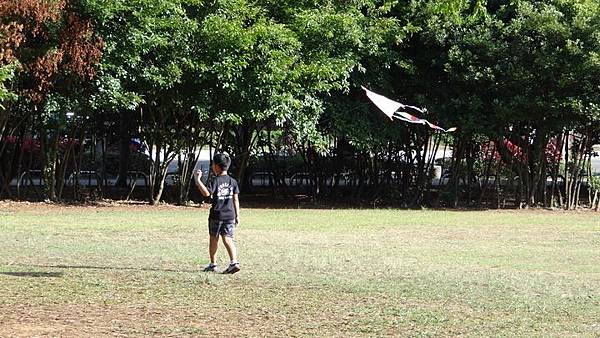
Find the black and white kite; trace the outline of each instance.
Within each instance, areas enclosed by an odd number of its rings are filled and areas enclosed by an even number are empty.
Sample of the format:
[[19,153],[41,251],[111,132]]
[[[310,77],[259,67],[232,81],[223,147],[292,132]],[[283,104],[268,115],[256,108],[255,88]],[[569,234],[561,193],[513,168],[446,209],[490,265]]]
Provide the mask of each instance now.
[[373,92],[364,87],[361,88],[365,91],[368,98],[387,116],[392,120],[396,119],[410,123],[417,124],[426,125],[435,130],[438,130],[444,132],[453,132],[457,130],[457,128],[453,128],[445,129],[432,123],[427,120],[419,118],[408,113],[405,111],[408,110],[415,111],[424,115],[427,111],[426,109],[408,105],[405,105]]

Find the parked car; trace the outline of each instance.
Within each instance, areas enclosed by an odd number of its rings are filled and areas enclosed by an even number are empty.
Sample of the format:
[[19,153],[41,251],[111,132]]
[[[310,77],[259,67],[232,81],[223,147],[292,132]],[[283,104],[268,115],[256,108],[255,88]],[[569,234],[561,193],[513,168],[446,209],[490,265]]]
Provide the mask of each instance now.
[[269,187],[274,185],[275,179],[274,174],[271,172],[254,172],[250,177],[250,181],[251,186],[256,187]]
[[66,181],[66,186],[75,186],[77,181],[78,186],[91,187],[95,187],[101,185],[102,180],[100,175],[95,171],[82,171],[78,173],[72,172]]

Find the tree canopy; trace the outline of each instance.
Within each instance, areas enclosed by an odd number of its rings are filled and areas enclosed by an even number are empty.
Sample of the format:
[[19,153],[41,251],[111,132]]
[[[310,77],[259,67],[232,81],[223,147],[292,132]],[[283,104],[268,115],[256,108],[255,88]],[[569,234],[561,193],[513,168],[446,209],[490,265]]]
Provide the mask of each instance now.
[[[293,153],[301,154],[305,169],[323,189],[332,171],[349,171],[361,178],[358,185],[373,186],[372,197],[382,193],[378,187],[398,186],[399,193],[382,189],[407,204],[422,204],[432,162],[428,154],[442,146],[453,149],[453,159],[446,165],[455,188],[442,192],[458,198],[460,177],[496,173],[518,178],[521,189],[519,200],[530,206],[546,201],[546,176],[556,181],[560,173],[581,180],[574,169],[590,162],[593,144],[598,142],[600,111],[600,4],[594,0],[510,1],[367,0],[345,1],[160,0],[108,1],[99,0],[23,1],[4,0],[0,2],[0,98],[3,114],[1,140],[18,135],[40,141],[46,155],[39,164],[47,171],[46,181],[53,181],[60,161],[58,142],[71,131],[120,144],[120,178],[129,171],[129,139],[138,138],[147,144],[150,155],[150,201],[160,202],[169,162],[183,154],[187,164],[202,145],[231,152],[236,161],[236,176],[244,182],[247,169],[265,148],[284,144]],[[361,84],[395,99],[429,108],[425,119],[460,128],[454,136],[434,134],[427,130],[385,121],[362,96]],[[0,155],[18,158],[19,147],[4,147]],[[66,112],[75,112],[82,120],[66,118]],[[8,177],[24,168],[12,165]],[[480,155],[491,151],[495,156]]]

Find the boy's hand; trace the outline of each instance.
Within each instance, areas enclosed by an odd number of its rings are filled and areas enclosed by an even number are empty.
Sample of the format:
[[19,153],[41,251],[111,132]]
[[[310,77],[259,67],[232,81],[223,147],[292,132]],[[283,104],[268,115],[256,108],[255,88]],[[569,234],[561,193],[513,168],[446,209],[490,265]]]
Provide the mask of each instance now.
[[240,225],[240,220],[239,216],[238,217],[237,216],[235,220],[235,224],[238,228]]
[[195,171],[194,174],[197,178],[201,178],[203,173],[202,174],[202,170],[200,169],[199,169]]

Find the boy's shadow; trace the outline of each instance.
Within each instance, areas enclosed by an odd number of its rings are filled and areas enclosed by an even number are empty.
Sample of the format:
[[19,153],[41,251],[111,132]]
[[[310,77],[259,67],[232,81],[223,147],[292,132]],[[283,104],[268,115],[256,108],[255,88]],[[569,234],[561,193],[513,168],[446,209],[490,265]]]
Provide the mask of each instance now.
[[[92,270],[106,270],[129,271],[152,272],[162,272],[185,273],[196,273],[201,270],[168,269],[158,268],[130,267],[122,267],[100,266],[78,265],[21,265],[15,265],[13,266],[26,267],[30,267],[50,269],[69,269]],[[29,272],[29,274],[34,274],[29,277],[59,277],[63,275],[63,272],[51,272],[47,273],[41,272]],[[0,274],[16,275],[23,274],[28,274],[28,272],[11,272],[4,273],[0,272]],[[43,275],[48,273],[48,276]]]
[[62,277],[64,273],[62,272],[0,272],[0,275],[4,275],[18,277],[44,278],[53,278]]

